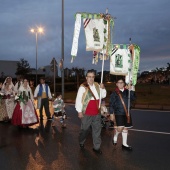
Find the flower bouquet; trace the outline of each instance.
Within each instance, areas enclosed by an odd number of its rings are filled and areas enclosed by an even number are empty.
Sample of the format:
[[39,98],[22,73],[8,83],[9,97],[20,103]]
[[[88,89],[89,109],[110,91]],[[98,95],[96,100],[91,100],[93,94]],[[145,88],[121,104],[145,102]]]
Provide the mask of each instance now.
[[24,99],[21,94],[19,95],[18,93],[15,97],[15,101],[19,101],[20,103],[23,102],[23,104],[26,104]]

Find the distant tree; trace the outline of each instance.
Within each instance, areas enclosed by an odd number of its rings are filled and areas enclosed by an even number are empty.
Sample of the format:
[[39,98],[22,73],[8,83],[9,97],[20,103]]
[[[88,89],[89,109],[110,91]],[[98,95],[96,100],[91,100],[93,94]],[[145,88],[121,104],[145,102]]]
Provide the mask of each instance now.
[[1,78],[4,78],[4,72],[1,72]]
[[170,71],[170,63],[167,63],[168,66],[166,68],[167,71]]
[[157,68],[156,66],[156,72],[160,71],[159,70],[158,66]]
[[28,61],[23,58],[21,58],[19,62],[17,64],[17,70],[15,74],[17,75],[21,75],[24,76],[28,74],[29,72],[30,74],[30,66],[28,62]]
[[151,70],[152,73],[155,73],[156,71],[156,69]]

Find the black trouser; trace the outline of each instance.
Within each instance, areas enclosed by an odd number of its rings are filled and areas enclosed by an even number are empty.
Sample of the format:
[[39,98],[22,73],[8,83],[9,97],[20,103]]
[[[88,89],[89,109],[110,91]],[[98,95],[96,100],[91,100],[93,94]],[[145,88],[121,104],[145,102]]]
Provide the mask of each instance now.
[[47,118],[51,117],[50,116],[49,106],[49,102],[48,98],[44,98],[42,99],[41,100],[41,106],[39,112],[40,110],[40,118],[43,118],[43,113],[42,115],[43,107],[44,107]]

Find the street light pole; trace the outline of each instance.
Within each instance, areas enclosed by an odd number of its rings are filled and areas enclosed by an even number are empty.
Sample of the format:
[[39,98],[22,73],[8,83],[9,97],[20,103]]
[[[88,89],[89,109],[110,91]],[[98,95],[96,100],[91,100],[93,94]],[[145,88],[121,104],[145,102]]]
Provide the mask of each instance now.
[[33,33],[35,33],[36,41],[36,87],[38,83],[37,80],[37,74],[38,68],[37,70],[38,65],[37,67],[38,59],[38,33],[41,34],[44,32],[44,29],[40,27],[36,27],[38,28],[32,28],[30,31]]
[[37,69],[38,55],[38,34],[39,33],[35,32],[36,40],[36,87],[37,85]]
[[62,52],[62,67],[61,72],[62,76],[61,74],[62,78],[62,96],[64,99],[64,0],[62,0],[62,33],[61,42],[62,46],[61,44]]

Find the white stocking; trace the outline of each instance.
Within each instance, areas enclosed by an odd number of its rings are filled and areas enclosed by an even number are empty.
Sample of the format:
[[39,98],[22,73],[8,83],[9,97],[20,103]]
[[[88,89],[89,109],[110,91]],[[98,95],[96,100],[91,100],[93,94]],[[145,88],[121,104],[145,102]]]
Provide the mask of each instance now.
[[120,132],[116,131],[118,130],[116,128],[115,131],[113,139],[114,143],[117,143],[117,139]]
[[128,130],[123,130],[122,133],[122,143],[123,145],[128,147],[127,142],[127,140]]

